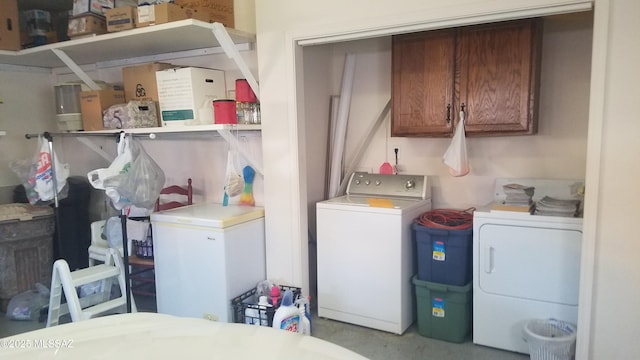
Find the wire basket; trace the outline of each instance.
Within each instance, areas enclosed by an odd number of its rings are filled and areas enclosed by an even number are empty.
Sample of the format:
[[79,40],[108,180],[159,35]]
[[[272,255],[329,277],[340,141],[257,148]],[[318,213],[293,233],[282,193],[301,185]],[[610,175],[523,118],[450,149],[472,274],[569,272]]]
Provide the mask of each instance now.
[[144,241],[132,240],[132,244],[135,252],[136,257],[146,259],[153,259],[153,244],[150,238]]
[[536,319],[528,321],[523,331],[525,339],[529,345],[530,358],[533,360],[572,360],[575,354],[576,326],[570,323],[554,319]]
[[[236,297],[232,300],[233,316],[234,323],[241,323],[250,324],[258,326],[266,326],[271,327],[273,323],[273,318],[276,311],[280,305],[280,303],[273,306],[266,306],[258,305],[256,293],[256,287]],[[294,302],[301,297],[301,288],[281,285],[279,287],[282,295],[287,290],[291,290],[293,293],[293,298]],[[254,311],[246,311],[251,308]]]

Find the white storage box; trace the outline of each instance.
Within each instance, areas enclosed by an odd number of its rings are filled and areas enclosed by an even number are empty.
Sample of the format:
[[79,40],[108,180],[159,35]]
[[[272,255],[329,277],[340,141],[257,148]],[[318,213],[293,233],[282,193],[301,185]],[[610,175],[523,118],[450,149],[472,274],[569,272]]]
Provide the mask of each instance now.
[[212,100],[225,98],[226,94],[225,73],[221,70],[191,67],[161,70],[156,72],[157,87],[161,122],[162,126],[191,125],[213,124],[213,118],[203,118],[199,115],[200,109],[212,107]]

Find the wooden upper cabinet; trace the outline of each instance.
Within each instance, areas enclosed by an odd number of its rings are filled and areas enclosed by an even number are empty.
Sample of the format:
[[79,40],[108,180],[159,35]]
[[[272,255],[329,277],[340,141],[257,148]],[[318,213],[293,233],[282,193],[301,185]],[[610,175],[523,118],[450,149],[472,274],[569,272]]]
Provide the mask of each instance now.
[[392,59],[392,136],[450,137],[460,119],[460,111],[465,112],[465,128],[467,136],[488,136],[533,134],[537,132],[537,99],[540,69],[541,26],[538,19],[529,19],[451,29],[393,36]]
[[392,54],[393,81],[392,94],[392,112],[393,116],[392,125],[392,136],[418,136],[422,135],[447,136],[452,132],[452,118],[454,91],[454,64],[456,45],[456,30],[444,30],[396,36],[393,37]]

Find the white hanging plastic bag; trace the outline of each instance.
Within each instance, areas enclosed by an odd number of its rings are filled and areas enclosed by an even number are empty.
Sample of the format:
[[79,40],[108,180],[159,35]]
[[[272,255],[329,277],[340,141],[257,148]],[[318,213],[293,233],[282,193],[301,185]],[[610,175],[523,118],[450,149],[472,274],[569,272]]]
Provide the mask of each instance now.
[[53,150],[53,154],[50,153],[48,141],[41,136],[39,136],[39,149],[36,162],[36,170],[33,179],[29,179],[30,183],[34,184],[34,189],[37,194],[40,201],[47,201],[55,199],[54,198],[53,175],[52,160],[55,167],[56,181],[57,188],[55,192],[60,193],[66,185],[66,180],[69,175],[68,165],[60,163]]
[[225,189],[223,201],[223,206],[228,205],[229,198],[237,196],[241,194],[244,188],[244,181],[242,175],[240,175],[236,169],[234,162],[237,157],[237,150],[229,150],[227,160],[227,165],[225,181]]
[[38,196],[41,201],[48,201],[54,199],[53,175],[52,160],[55,167],[56,181],[57,188],[55,192],[59,193],[65,186],[69,173],[68,164],[60,164],[54,150],[50,154],[49,143],[41,135],[39,138],[39,152],[36,171],[35,174],[34,188],[38,195]]
[[32,205],[39,204],[45,204],[54,199],[52,159],[54,163],[56,175],[58,199],[65,198],[68,192],[67,184],[66,180],[69,175],[69,171],[68,164],[61,164],[54,150],[52,157],[49,151],[49,142],[41,136],[38,136],[38,148],[33,158],[13,161],[8,165],[16,173],[22,182],[27,198]]
[[128,171],[129,168],[134,157],[129,143],[130,140],[123,132],[120,136],[120,140],[117,147],[117,156],[108,168],[103,168],[90,171],[87,175],[89,182],[94,188],[106,190],[104,182],[107,179]]
[[466,176],[470,171],[468,162],[464,124],[465,119],[464,116],[464,112],[460,111],[460,122],[457,124],[453,138],[448,148],[443,157],[443,163],[449,167],[449,173],[455,177]]
[[119,194],[130,201],[131,205],[143,208],[149,209],[153,208],[165,183],[165,175],[162,169],[146,152],[143,148],[140,143],[131,141],[130,145],[133,153],[137,154],[127,172],[106,181],[104,185],[111,186],[114,179],[113,184]]

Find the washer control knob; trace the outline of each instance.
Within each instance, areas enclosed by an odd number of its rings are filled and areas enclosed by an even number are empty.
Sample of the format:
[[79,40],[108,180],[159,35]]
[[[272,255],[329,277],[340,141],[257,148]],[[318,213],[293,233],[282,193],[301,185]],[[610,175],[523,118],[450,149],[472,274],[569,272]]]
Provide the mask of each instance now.
[[365,185],[370,185],[370,180],[366,179],[368,180],[365,180]]
[[406,190],[410,190],[414,188],[415,188],[416,184],[414,180],[407,180],[405,183],[405,188]]
[[381,181],[380,180],[376,180],[375,183],[376,186],[380,186],[381,185]]
[[354,181],[356,185],[359,185],[360,184],[360,180],[358,179],[357,179]]

